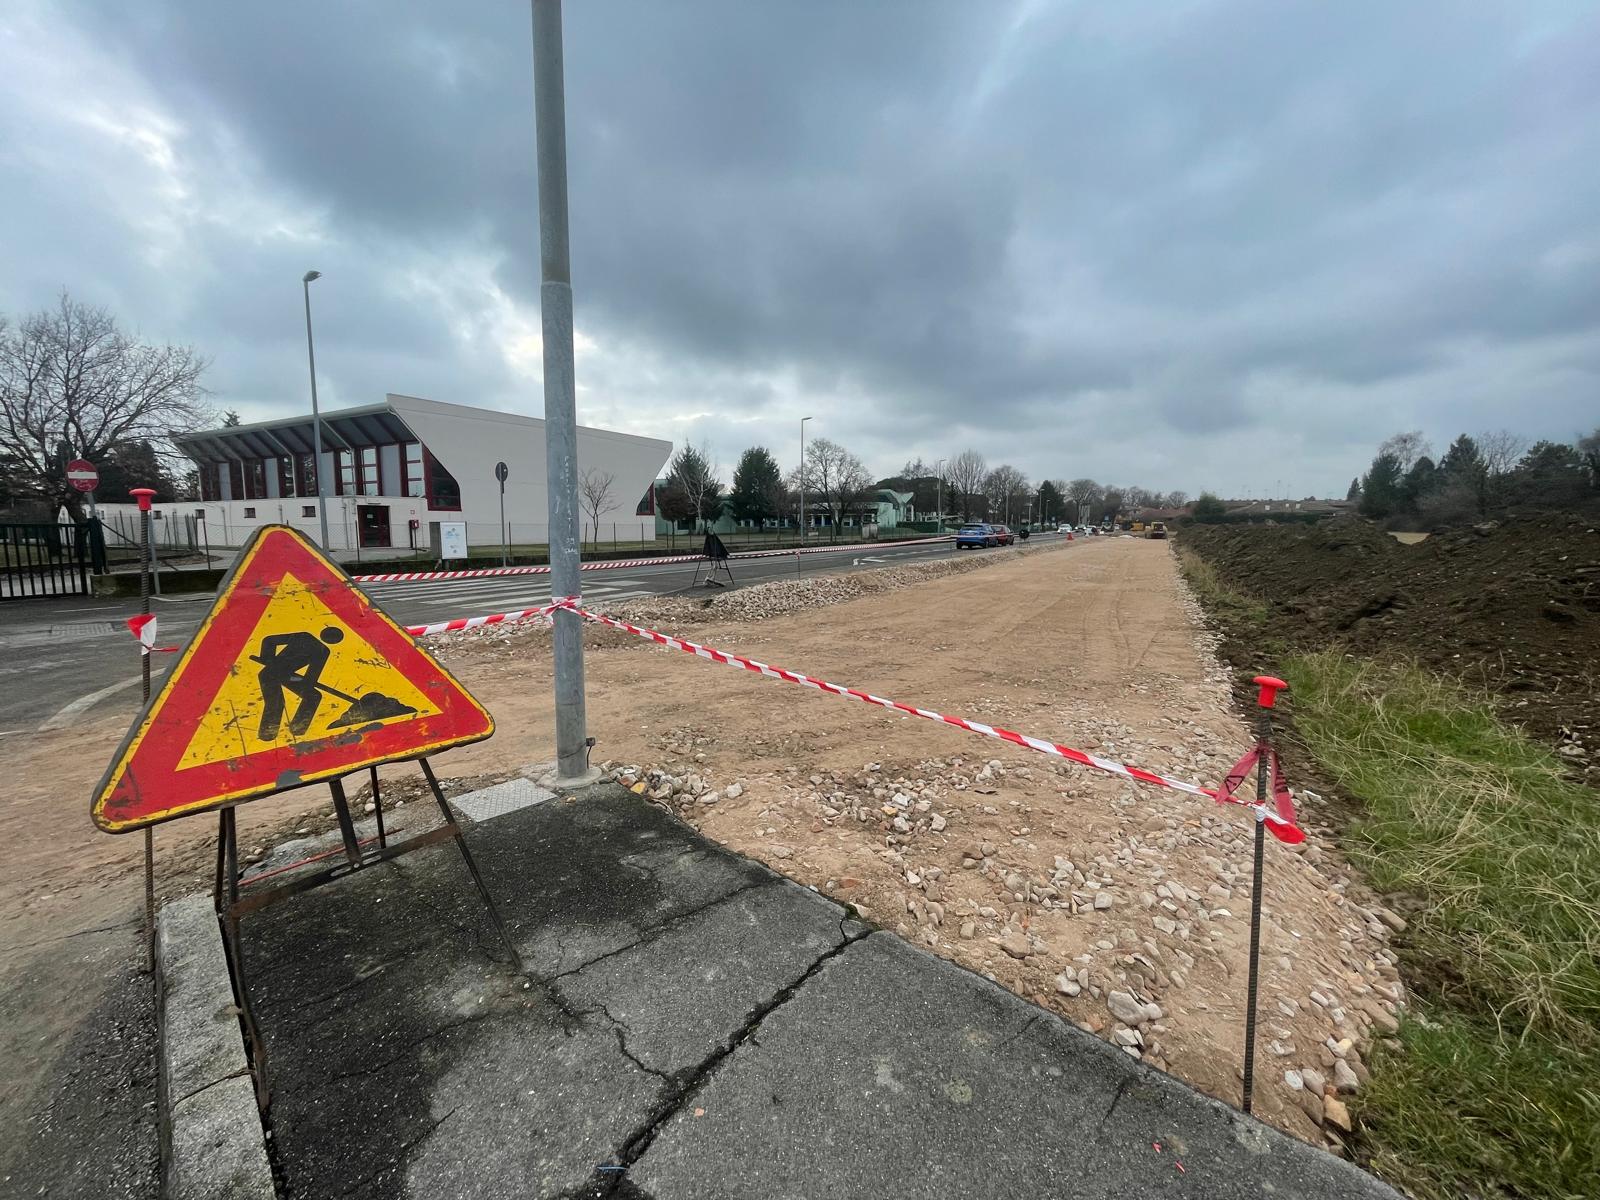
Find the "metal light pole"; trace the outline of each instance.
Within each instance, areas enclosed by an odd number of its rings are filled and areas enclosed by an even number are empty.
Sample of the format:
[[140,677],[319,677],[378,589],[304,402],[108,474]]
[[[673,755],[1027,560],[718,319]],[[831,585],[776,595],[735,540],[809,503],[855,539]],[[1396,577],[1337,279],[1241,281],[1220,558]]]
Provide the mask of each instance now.
[[[577,491],[575,384],[572,295],[569,250],[561,0],[532,0],[535,108],[541,262],[541,300],[551,576],[553,597],[577,596],[580,591],[580,537]],[[557,781],[569,786],[594,778],[588,763],[581,617],[567,609],[553,613]]]
[[[799,501],[799,535],[802,549],[807,539],[807,532],[805,510],[806,471],[804,458],[805,452],[805,423],[813,418],[808,416],[801,419],[800,426],[800,463],[798,479]],[[797,577],[801,574],[801,556],[797,549],[796,561]]]
[[323,466],[321,429],[314,356],[311,313],[309,298],[309,283],[321,277],[320,271],[310,270],[303,275],[303,284],[313,417],[314,445],[314,472],[316,481],[321,533],[321,545],[324,552],[331,552],[326,500],[325,473]]

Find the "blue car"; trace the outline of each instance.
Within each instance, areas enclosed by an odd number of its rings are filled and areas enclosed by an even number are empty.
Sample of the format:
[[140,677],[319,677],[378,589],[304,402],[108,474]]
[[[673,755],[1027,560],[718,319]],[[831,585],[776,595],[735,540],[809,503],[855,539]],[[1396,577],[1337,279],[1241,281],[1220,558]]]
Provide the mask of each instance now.
[[988,524],[969,524],[961,527],[957,534],[955,543],[956,549],[994,547],[999,545],[999,534]]

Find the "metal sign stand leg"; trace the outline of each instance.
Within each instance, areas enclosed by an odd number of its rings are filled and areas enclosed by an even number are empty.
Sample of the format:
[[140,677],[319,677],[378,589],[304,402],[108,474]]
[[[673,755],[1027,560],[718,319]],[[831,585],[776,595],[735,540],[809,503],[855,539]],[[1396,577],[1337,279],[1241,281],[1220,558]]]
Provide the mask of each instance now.
[[469,873],[482,899],[497,933],[508,953],[514,970],[519,974],[526,974],[518,951],[485,884],[428,760],[424,757],[418,760],[443,816],[446,825],[454,834],[454,839]]
[[214,900],[234,986],[235,999],[245,1030],[258,1107],[265,1114],[270,1104],[266,1045],[254,1013],[245,971],[239,921],[239,876],[235,808],[222,809],[219,815],[219,839]]
[[241,899],[235,809],[231,807],[220,810],[213,898],[233,979],[235,995],[249,1045],[258,1103],[264,1113],[270,1101],[266,1045],[254,1012],[245,975],[240,920],[246,914],[410,852],[446,840],[454,841],[516,973],[525,973],[522,960],[476,864],[427,758],[417,759],[443,817],[442,826],[391,844],[385,832],[376,769],[370,769],[379,842],[377,849],[362,849],[341,778],[329,781],[340,836],[344,862],[308,873],[272,888],[255,891]]

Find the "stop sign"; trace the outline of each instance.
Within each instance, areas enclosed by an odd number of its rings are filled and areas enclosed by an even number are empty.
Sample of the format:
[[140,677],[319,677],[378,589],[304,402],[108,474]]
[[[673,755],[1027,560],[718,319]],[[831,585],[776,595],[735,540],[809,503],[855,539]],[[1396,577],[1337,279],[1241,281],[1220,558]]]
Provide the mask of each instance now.
[[74,459],[67,464],[66,475],[68,482],[78,491],[87,493],[92,491],[97,487],[99,479],[97,470],[93,464],[84,459]]

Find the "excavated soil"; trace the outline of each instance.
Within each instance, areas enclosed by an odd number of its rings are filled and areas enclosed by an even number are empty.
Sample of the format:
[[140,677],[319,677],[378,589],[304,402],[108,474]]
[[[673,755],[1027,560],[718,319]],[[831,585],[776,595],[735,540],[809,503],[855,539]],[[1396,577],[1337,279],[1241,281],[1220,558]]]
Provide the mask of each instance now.
[[[1265,605],[1265,636],[1283,650],[1337,647],[1376,658],[1404,656],[1483,688],[1499,698],[1509,719],[1559,747],[1593,778],[1600,769],[1591,746],[1600,728],[1600,525],[1576,518],[1541,515],[1436,535],[1407,546],[1361,520],[1346,519],[1315,526],[1190,526],[1182,532],[1182,543],[1214,567],[1227,585]],[[1234,642],[1229,657],[1251,652]],[[1236,662],[1249,670],[1260,662]]]

